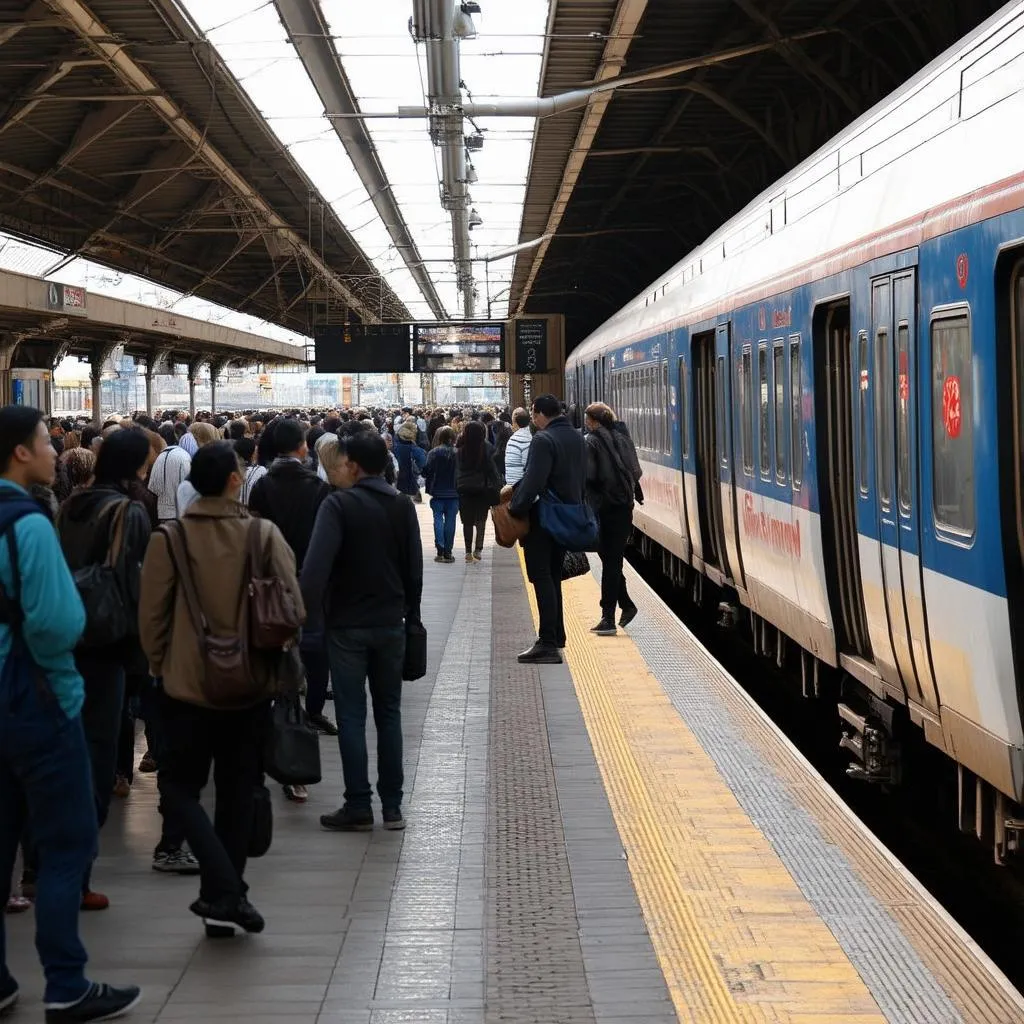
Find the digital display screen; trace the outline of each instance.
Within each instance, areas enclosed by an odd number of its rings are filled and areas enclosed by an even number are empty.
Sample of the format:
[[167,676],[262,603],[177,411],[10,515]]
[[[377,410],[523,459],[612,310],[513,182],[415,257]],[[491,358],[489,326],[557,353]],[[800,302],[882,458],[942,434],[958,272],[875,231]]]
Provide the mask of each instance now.
[[410,340],[409,323],[396,324],[348,324],[316,327],[314,331],[315,355],[315,368],[318,373],[404,373],[410,371]]
[[458,323],[454,324],[417,324],[414,329],[413,372],[500,372],[504,370],[504,324],[482,323]]

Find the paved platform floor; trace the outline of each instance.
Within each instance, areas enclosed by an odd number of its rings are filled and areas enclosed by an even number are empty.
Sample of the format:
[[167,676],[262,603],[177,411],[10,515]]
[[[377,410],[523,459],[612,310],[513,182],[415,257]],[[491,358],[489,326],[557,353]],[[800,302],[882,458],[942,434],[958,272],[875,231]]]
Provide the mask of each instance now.
[[[596,638],[587,631],[597,617],[598,581],[589,576],[566,586],[567,664],[538,668],[518,665],[514,656],[534,638],[532,607],[517,553],[488,546],[480,564],[434,564],[427,506],[420,508],[427,554],[423,612],[430,639],[429,675],[405,689],[406,832],[338,835],[320,830],[317,817],[340,803],[342,784],[337,742],[322,738],[324,779],[305,806],[290,804],[275,790],[275,841],[268,855],[250,864],[251,898],[268,920],[263,935],[212,942],[186,908],[197,892],[196,880],[158,875],[149,866],[158,831],[154,777],[141,775],[104,830],[93,884],[112,898],[109,911],[82,917],[96,979],[143,984],[146,996],[133,1020],[266,1024],[662,1024],[674,1021],[812,1024],[940,1024],[1024,1021],[1024,1002],[887,855],[873,846],[802,761],[744,699],[649,590],[630,576],[641,614],[627,636]],[[41,1020],[40,981],[31,942],[32,916],[7,918],[13,967],[26,997],[14,1020]]]

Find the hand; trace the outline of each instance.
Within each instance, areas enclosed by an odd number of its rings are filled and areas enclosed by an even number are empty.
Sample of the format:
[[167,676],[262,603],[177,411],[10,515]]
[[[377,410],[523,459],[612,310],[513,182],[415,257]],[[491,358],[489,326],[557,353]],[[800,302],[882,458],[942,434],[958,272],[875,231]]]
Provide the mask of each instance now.
[[513,485],[507,484],[501,488],[499,499],[499,504],[506,504],[511,501],[514,490]]

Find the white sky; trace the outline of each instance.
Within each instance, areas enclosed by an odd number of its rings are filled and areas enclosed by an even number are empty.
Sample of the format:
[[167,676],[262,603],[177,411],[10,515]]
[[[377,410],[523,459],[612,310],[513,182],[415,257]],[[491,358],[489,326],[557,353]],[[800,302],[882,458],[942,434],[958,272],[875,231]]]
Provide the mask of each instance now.
[[[322,105],[271,4],[257,0],[179,0],[213,43],[280,139],[287,146],[354,238],[417,320],[434,317],[395,248],[326,116]],[[396,110],[399,105],[422,105],[426,79],[422,48],[416,47],[408,31],[412,0],[322,0],[322,7],[350,82],[364,112]],[[462,43],[462,77],[475,97],[537,95],[549,0],[484,0],[482,14],[474,17],[480,36]],[[424,260],[449,259],[453,250],[449,215],[440,207],[437,174],[438,153],[428,139],[426,120],[371,119],[367,123],[393,190]],[[487,143],[473,158],[480,182],[472,187],[473,203],[485,223],[471,234],[476,256],[517,243],[534,125],[532,118],[491,118],[478,121]],[[514,261],[510,259],[490,265],[491,314],[495,319],[507,316],[507,292]],[[453,263],[428,263],[427,268],[450,315],[460,311]],[[478,316],[488,313],[482,263],[477,265],[480,274]]]

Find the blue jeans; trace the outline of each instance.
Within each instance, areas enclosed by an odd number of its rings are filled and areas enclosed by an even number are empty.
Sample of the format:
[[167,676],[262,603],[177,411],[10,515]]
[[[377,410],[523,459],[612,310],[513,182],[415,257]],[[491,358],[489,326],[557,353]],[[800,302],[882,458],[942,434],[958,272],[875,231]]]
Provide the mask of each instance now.
[[403,794],[401,699],[405,641],[405,626],[333,629],[328,631],[328,649],[345,786],[345,803],[357,810],[370,809],[372,791],[369,779],[366,737],[366,685],[368,680],[377,735],[378,792],[383,808],[401,808]]
[[[52,695],[41,693],[34,682],[12,686],[6,668],[0,686],[0,907],[7,902],[18,842],[27,818],[38,861],[36,909],[36,948],[46,976],[45,1001],[70,1002],[80,998],[89,986],[84,973],[87,956],[77,931],[83,880],[97,851],[97,827],[90,759],[80,716],[69,721]],[[3,917],[0,913],[0,982],[8,979]]]
[[433,513],[435,545],[442,552],[449,553],[453,550],[456,531],[456,521],[459,509],[459,499],[455,498],[432,498],[430,504]]

